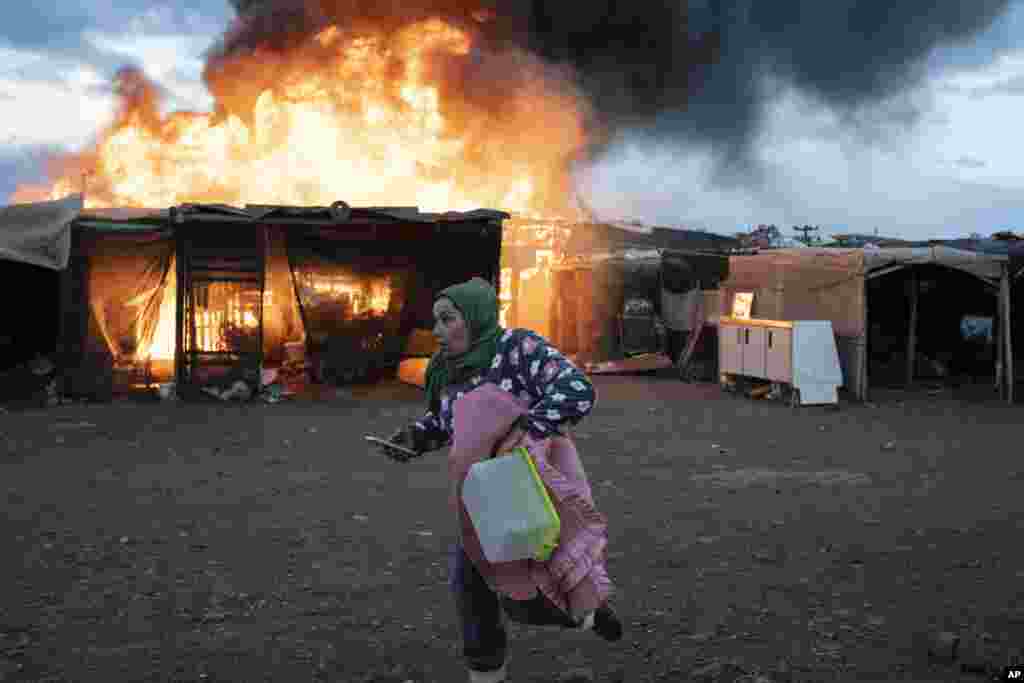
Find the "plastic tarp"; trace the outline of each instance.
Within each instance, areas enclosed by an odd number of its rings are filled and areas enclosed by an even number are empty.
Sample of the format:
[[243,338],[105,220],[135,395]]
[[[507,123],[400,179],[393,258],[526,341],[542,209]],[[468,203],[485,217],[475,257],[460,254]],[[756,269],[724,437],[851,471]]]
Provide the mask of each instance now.
[[176,298],[174,240],[164,233],[152,232],[105,237],[101,234],[95,234],[84,240],[84,255],[87,260],[88,301],[90,316],[85,348],[89,352],[108,352],[113,358],[116,366],[143,366],[154,360],[160,369],[156,371],[157,380],[169,378],[173,369]]
[[80,222],[97,225],[101,225],[106,229],[116,229],[137,230],[142,225],[141,220],[164,225],[170,217],[170,211],[166,209],[155,209],[124,207],[108,207],[106,208],[92,208],[83,210],[79,217]]
[[966,272],[991,283],[998,282],[1008,255],[973,251],[942,245],[853,249],[816,248],[770,250],[755,255],[730,257],[729,277],[722,285],[722,314],[728,314],[734,292],[748,291],[755,292],[754,317],[787,320],[830,320],[837,335],[859,338],[864,332],[864,279],[911,266],[938,265]]
[[942,245],[933,246],[893,247],[876,249],[866,248],[862,250],[869,277],[874,273],[895,268],[930,264],[939,265],[964,271],[991,282],[997,282],[1002,274],[1003,265],[1010,259],[1007,255],[968,250]]
[[571,229],[571,236],[564,248],[567,254],[572,257],[578,257],[601,253],[614,253],[629,249],[659,249],[682,250],[724,251],[739,245],[738,241],[733,238],[701,231],[634,225],[623,225],[579,223],[566,225]]
[[510,217],[509,213],[487,209],[479,209],[463,212],[450,211],[443,213],[420,212],[417,207],[349,207],[342,202],[330,207],[314,206],[301,207],[277,205],[248,205],[244,208],[221,204],[184,204],[177,207],[179,212],[189,220],[204,217],[214,218],[227,216],[264,222],[272,218],[285,219],[299,219],[343,223],[350,221],[372,221],[383,219],[389,221],[411,223],[454,223],[499,222]]
[[263,318],[263,350],[265,359],[274,362],[283,361],[285,344],[291,342],[304,342],[306,335],[297,299],[291,270],[289,264],[284,231],[278,228],[269,228],[267,234],[267,245]]
[[617,317],[623,309],[625,294],[620,270],[608,268],[571,268],[553,270],[553,283],[554,300],[552,310],[551,341],[566,354],[576,354],[581,358],[589,360],[596,359],[604,360],[615,357],[622,357],[621,351],[615,348],[615,341],[618,334]]
[[1024,241],[1019,241],[1010,245],[1008,252],[1011,271],[1014,277],[1018,278],[1024,275]]
[[54,270],[62,270],[67,267],[71,244],[71,224],[83,209],[83,198],[80,193],[58,200],[26,204],[16,204],[0,208],[0,258],[32,264]]
[[756,255],[729,257],[729,277],[721,285],[721,315],[728,315],[735,292],[755,292],[753,317],[782,320],[830,320],[837,336],[860,337],[863,333],[865,251],[858,249],[824,249],[805,248],[766,251]]
[[664,289],[675,294],[680,294],[695,288],[706,290],[716,289],[721,281],[727,278],[729,270],[729,260],[727,256],[707,254],[690,254],[665,250],[661,256],[662,284]]

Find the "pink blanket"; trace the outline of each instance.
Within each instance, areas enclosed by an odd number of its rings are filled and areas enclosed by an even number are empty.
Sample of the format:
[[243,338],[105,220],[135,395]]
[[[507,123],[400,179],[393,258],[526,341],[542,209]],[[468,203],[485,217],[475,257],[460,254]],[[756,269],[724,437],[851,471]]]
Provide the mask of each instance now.
[[547,563],[530,560],[491,564],[484,556],[480,543],[461,498],[462,487],[470,467],[476,462],[488,458],[515,421],[529,409],[521,401],[493,384],[485,384],[466,394],[455,403],[453,413],[453,444],[449,456],[450,504],[459,521],[461,541],[467,555],[494,590],[517,600],[527,600],[535,596],[538,589],[560,609],[575,616],[594,610],[606,601],[613,589],[605,567],[607,540],[607,520],[595,508],[590,485],[572,440],[563,436],[526,443],[561,519],[560,543]]

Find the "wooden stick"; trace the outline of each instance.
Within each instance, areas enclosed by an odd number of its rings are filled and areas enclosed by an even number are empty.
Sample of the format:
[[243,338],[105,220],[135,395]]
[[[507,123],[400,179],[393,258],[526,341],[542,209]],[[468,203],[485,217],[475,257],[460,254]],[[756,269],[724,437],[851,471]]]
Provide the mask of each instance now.
[[1008,403],[1012,404],[1014,400],[1014,387],[1015,379],[1013,363],[1011,320],[1011,299],[1010,272],[1008,264],[1004,269],[1001,285],[1001,303],[1003,323],[1004,363],[1003,367],[1006,380],[1006,398]]
[[909,329],[907,343],[907,353],[906,384],[908,387],[913,383],[915,373],[916,357],[919,287],[918,276],[917,272],[911,266],[910,318],[909,316]]

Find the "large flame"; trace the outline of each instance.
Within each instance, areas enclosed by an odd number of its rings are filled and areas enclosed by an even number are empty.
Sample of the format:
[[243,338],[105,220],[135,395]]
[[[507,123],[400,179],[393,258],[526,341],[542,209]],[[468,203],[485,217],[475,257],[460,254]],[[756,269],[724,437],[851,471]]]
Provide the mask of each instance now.
[[415,205],[428,212],[489,207],[527,215],[571,215],[569,165],[585,143],[581,101],[559,72],[520,52],[481,53],[469,33],[437,19],[413,24],[395,33],[345,31],[333,25],[285,54],[260,49],[233,58],[221,69],[233,79],[212,113],[178,112],[163,115],[157,89],[138,73],[124,72],[119,77],[122,106],[110,128],[101,133],[93,150],[59,159],[54,179],[47,187],[19,187],[14,202],[57,197],[86,188],[86,207],[119,206],[160,208],[188,202],[325,205],[341,199],[355,205]]

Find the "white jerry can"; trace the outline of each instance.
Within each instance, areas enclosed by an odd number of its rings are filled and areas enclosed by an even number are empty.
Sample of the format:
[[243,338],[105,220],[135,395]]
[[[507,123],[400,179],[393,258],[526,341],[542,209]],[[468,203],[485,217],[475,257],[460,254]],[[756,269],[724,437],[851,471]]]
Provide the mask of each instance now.
[[472,465],[463,486],[462,499],[480,541],[486,559],[493,563],[516,561],[525,559],[548,560],[559,542],[560,520],[555,507],[528,451],[521,447],[501,455]]

